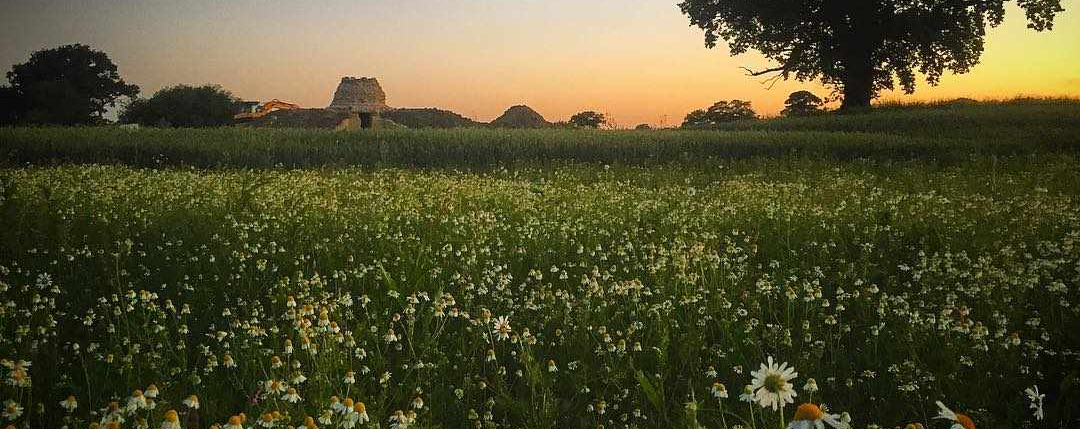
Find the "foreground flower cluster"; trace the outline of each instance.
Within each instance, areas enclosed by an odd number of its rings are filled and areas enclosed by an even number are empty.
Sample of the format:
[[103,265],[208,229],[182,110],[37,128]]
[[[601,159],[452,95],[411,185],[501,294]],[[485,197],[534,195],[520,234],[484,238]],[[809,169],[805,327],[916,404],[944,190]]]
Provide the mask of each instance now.
[[1063,386],[1080,362],[1080,205],[1069,183],[1080,183],[1072,164],[1047,162],[1037,170],[1022,167],[987,174],[972,165],[948,170],[821,164],[795,165],[791,176],[763,175],[761,165],[731,165],[706,171],[675,168],[632,169],[579,167],[475,173],[425,171],[154,171],[107,167],[64,167],[0,171],[0,215],[9,227],[0,232],[0,401],[4,401],[1,427],[138,428],[601,427],[822,428],[1066,426],[1077,402]]

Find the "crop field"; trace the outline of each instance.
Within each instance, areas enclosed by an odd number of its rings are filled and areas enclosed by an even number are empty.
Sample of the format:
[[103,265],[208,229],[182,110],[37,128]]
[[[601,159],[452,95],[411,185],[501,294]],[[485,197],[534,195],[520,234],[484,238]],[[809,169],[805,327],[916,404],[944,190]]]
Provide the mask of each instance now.
[[16,428],[155,428],[174,421],[186,428],[618,428],[779,428],[814,415],[856,428],[950,428],[935,402],[970,417],[979,428],[1061,428],[1080,425],[1080,112],[1076,104],[957,108],[955,115],[882,111],[877,122],[857,116],[742,124],[727,131],[498,131],[494,130],[341,132],[236,130],[0,129],[0,396],[3,425]]

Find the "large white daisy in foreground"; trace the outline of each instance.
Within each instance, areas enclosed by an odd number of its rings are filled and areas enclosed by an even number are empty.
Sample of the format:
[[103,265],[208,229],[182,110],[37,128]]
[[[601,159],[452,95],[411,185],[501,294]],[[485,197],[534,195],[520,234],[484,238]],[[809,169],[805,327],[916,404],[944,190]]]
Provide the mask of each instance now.
[[794,403],[796,392],[790,381],[799,375],[785,362],[778,366],[770,355],[767,360],[767,364],[761,364],[760,369],[751,373],[752,379],[752,387],[755,391],[754,398],[761,407],[776,410],[790,403]]

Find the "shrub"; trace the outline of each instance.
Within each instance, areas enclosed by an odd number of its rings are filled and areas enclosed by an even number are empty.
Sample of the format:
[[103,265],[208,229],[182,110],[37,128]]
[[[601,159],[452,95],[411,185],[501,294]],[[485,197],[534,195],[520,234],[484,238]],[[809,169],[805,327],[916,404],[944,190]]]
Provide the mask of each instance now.
[[684,120],[682,127],[687,128],[708,128],[713,127],[722,123],[744,120],[751,120],[757,118],[756,113],[752,110],[750,102],[735,99],[730,101],[719,101],[708,108],[704,110],[695,110],[688,114]]
[[180,85],[162,89],[148,99],[137,99],[128,104],[120,116],[121,123],[135,123],[146,126],[185,127],[217,127],[231,124],[233,115],[237,113],[238,101],[231,93],[216,85],[206,85],[198,87]]

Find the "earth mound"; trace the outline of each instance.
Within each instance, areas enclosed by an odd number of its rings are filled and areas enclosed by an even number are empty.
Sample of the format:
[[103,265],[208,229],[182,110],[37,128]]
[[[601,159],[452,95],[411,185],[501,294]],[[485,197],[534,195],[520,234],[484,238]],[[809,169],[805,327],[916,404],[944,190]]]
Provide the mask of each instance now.
[[525,105],[517,105],[509,108],[500,116],[490,123],[491,126],[498,128],[545,128],[552,127],[552,123],[548,121],[541,115],[531,108]]
[[400,108],[383,112],[382,116],[409,128],[459,128],[478,127],[484,124],[473,120],[451,111],[434,108]]

